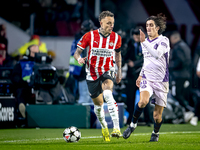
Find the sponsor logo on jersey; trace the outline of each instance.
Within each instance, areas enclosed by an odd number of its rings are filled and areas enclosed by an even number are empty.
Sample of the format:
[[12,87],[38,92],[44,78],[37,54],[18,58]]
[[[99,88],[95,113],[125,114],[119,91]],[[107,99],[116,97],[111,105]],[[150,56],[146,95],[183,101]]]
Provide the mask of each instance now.
[[92,49],[92,55],[96,56],[105,57],[111,57],[112,55],[112,51],[105,49]]

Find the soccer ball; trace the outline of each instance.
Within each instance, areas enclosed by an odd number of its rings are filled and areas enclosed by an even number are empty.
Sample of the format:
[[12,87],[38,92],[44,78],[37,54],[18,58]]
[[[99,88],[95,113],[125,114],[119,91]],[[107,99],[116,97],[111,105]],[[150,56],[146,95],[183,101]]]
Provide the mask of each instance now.
[[67,128],[66,128],[63,133],[63,139],[67,142],[78,142],[79,141],[81,137],[81,133],[76,127],[72,126]]

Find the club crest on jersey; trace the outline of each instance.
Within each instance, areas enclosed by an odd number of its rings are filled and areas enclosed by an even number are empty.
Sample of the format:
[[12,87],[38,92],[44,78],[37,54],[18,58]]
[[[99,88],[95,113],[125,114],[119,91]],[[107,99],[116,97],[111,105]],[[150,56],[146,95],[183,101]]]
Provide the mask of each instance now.
[[112,42],[110,42],[109,45],[112,46],[115,44]]

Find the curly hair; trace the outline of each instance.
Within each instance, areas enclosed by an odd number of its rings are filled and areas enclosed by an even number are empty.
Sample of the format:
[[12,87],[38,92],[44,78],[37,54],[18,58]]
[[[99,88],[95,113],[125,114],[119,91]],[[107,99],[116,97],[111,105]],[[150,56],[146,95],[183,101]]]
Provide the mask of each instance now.
[[155,25],[160,27],[159,31],[158,32],[159,35],[163,33],[161,32],[164,32],[166,28],[166,21],[167,19],[164,14],[160,13],[161,14],[157,14],[157,16],[150,16],[149,19],[148,17],[146,21],[151,20],[153,20],[155,23]]
[[100,13],[99,18],[99,22],[106,17],[114,17],[114,14],[112,12],[108,11],[104,11]]

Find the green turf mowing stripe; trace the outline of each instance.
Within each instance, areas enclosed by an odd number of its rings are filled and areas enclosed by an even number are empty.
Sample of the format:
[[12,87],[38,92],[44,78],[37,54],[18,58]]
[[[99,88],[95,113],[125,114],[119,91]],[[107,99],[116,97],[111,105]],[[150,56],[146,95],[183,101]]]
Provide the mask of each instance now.
[[[29,139],[17,140],[1,141],[0,142],[1,143],[8,143],[23,142],[35,141],[39,141],[43,140],[41,141],[57,140],[61,140],[64,138],[44,138],[46,139]],[[192,134],[194,133],[199,134],[200,132],[200,131],[186,131],[182,132],[160,132],[160,134],[189,134],[193,133]],[[144,136],[152,134],[150,133],[141,133],[143,134],[139,133],[135,133],[135,134],[130,135],[133,136]],[[81,137],[81,139],[85,139],[98,138],[102,138],[102,136],[91,136],[89,137]]]

